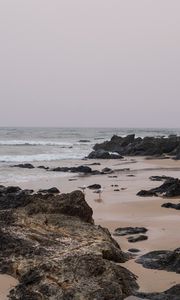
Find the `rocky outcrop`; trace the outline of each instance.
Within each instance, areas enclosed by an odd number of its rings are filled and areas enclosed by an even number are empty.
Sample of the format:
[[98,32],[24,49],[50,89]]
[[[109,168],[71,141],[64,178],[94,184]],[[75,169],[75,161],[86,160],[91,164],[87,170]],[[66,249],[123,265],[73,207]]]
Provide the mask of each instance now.
[[114,152],[115,153],[111,153],[102,149],[98,149],[98,150],[93,151],[88,155],[88,159],[121,159],[124,157],[120,155],[119,154]]
[[159,187],[148,190],[142,190],[136,194],[139,196],[158,196],[171,197],[180,196],[180,180],[177,178],[171,178],[167,180],[160,186]]
[[106,141],[102,143],[94,145],[94,149],[96,152],[102,150],[109,152],[115,152],[123,156],[125,155],[138,156],[155,156],[160,157],[165,154],[173,157],[176,159],[180,159],[180,137],[175,135],[171,135],[168,137],[149,137],[139,138],[141,137],[136,138],[134,133],[125,137],[114,135],[110,141]]
[[25,299],[29,300],[50,299],[58,300],[77,299],[87,300],[96,299],[104,299],[121,300],[134,293],[138,287],[135,276],[130,272],[114,262],[125,262],[129,256],[123,253],[117,243],[111,236],[108,230],[94,224],[92,217],[92,210],[85,201],[83,193],[79,191],[75,191],[71,193],[54,195],[49,193],[43,194],[29,194],[29,192],[16,188],[6,188],[1,185],[0,204],[0,272],[14,276],[19,280],[19,284],[11,292],[9,298],[13,300]]
[[180,203],[176,204],[168,202],[169,203],[165,203],[161,205],[161,207],[170,208],[177,209],[175,210],[180,210]]
[[142,264],[144,268],[153,269],[164,270],[172,272],[180,273],[180,248],[177,249],[173,251],[168,251],[164,250],[160,251],[153,251],[146,254],[137,259],[136,262]]

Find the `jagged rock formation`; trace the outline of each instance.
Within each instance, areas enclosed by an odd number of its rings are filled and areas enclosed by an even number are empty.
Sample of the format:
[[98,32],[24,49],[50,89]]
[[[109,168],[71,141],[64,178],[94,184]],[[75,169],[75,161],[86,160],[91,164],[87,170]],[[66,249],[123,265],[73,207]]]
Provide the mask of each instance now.
[[[132,134],[125,137],[121,137],[116,135],[113,136],[110,141],[106,141],[102,143],[94,145],[94,149],[97,154],[99,152],[97,151],[115,152],[120,155],[143,156],[161,156],[164,154],[174,157],[176,159],[180,159],[180,137],[175,135],[171,135],[168,137],[153,137],[135,138],[135,134]],[[89,158],[92,158],[92,152]],[[94,155],[95,157],[95,152]]]
[[142,190],[136,194],[139,196],[158,196],[171,197],[180,196],[180,180],[177,178],[171,178],[167,180],[160,186],[159,187],[148,190]]
[[103,300],[108,299],[117,300],[121,300],[134,293],[137,288],[136,277],[130,272],[114,262],[123,262],[127,260],[128,256],[122,252],[118,244],[111,236],[108,230],[94,225],[92,217],[92,210],[85,201],[83,193],[78,190],[68,194],[53,195],[48,193],[44,194],[32,194],[28,191],[24,191],[17,187],[13,187],[6,188],[2,186],[0,188],[0,272],[14,276],[19,279],[19,284],[10,293],[9,299],[14,300],[24,299],[29,300],[51,299],[56,300],[71,300],[75,299],[90,300],[96,299]]

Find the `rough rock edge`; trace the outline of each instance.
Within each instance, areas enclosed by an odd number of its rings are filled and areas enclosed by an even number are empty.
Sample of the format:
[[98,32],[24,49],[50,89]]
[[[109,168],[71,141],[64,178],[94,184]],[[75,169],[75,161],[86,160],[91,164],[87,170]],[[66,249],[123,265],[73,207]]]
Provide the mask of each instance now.
[[75,191],[69,194],[53,195],[30,194],[17,189],[15,192],[8,193],[6,188],[1,187],[0,202],[0,272],[16,277],[20,283],[10,292],[9,299],[14,300],[24,299],[29,300],[50,299],[59,300],[76,299],[79,297],[84,300],[99,299],[106,299],[121,300],[134,293],[138,286],[136,282],[136,277],[131,272],[120,266],[114,263],[127,261],[128,255],[123,253],[117,243],[111,236],[108,230],[93,224],[92,214],[92,210],[85,201],[83,193],[79,191]]

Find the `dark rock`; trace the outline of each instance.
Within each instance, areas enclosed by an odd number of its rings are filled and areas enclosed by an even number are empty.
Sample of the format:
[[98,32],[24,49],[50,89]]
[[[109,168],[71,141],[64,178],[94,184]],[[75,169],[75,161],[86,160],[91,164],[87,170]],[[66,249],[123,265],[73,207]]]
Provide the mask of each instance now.
[[[122,300],[128,296],[134,294],[138,287],[135,276],[129,271],[114,262],[122,263],[126,261],[130,255],[123,253],[118,244],[111,236],[108,230],[93,224],[92,214],[92,210],[86,202],[83,193],[79,191],[75,191],[71,193],[58,195],[48,194],[27,194],[22,190],[23,195],[20,202],[17,193],[11,194],[11,207],[7,201],[6,205],[0,205],[0,273],[11,275],[19,279],[19,284],[10,291],[9,299],[13,300],[28,299],[26,300],[52,299],[56,300],[60,299],[64,300],[87,299],[85,300],[98,299],[103,299]],[[0,197],[0,204],[4,203],[1,197],[7,198],[9,194],[7,193]]]
[[102,169],[101,173],[104,174],[112,174],[113,172],[114,171],[110,168],[106,167]]
[[160,251],[153,251],[146,254],[137,259],[136,262],[142,264],[144,268],[153,269],[164,270],[172,272],[180,273],[180,248],[177,249],[173,251],[168,251],[164,250]]
[[92,169],[90,167],[86,166],[85,166],[81,165],[83,166],[73,167],[58,167],[51,169],[51,171],[64,172],[80,173],[84,173],[87,174],[92,172]]
[[32,164],[28,163],[23,163],[25,164],[20,164],[14,165],[11,167],[15,167],[24,168],[31,169],[35,168]]
[[93,151],[88,155],[88,159],[122,159],[123,157],[117,153],[110,153],[107,151],[100,149],[101,150]]
[[80,142],[78,143],[87,143],[91,141],[86,139],[82,139],[78,141]]
[[96,189],[100,189],[101,187],[101,185],[99,184],[94,184],[87,187],[90,189],[94,189],[92,190]]
[[100,166],[101,164],[102,163],[95,162],[94,163],[86,164],[89,166]]
[[118,153],[123,156],[125,155],[138,156],[153,156],[157,158],[166,158],[165,154],[166,155],[180,159],[180,136],[158,137],[149,137],[139,138],[141,137],[135,138],[134,134],[124,137],[116,136],[116,135],[112,137],[110,141],[106,141],[101,143],[94,146],[94,150],[97,151],[103,150],[107,152],[114,152]]
[[140,250],[135,248],[131,248],[127,250],[130,252],[135,253],[141,252],[140,251]]
[[147,190],[142,190],[136,194],[139,196],[156,196],[161,195],[159,196],[169,197],[180,196],[180,180],[176,178],[171,178],[167,180],[162,184],[162,185],[156,188],[151,189],[146,191]]
[[153,176],[149,177],[150,180],[155,181],[161,181],[170,180],[174,178],[167,176],[162,175],[164,176]]
[[138,236],[134,236],[128,237],[128,242],[132,243],[146,240],[149,238],[145,235],[140,235]]
[[175,204],[168,202],[169,203],[165,203],[162,205],[160,206],[167,208],[172,208],[178,210],[180,210],[180,203],[176,204]]
[[48,170],[49,168],[50,167],[46,167],[42,165],[41,165],[36,168]]
[[136,293],[137,296],[141,298],[140,299],[158,300],[179,300],[180,298],[180,284],[178,284],[165,291],[160,293]]
[[121,227],[123,228],[119,228],[115,229],[114,234],[114,235],[118,236],[122,236],[134,234],[146,233],[149,230],[143,227]]
[[46,193],[55,194],[59,194],[60,192],[58,188],[54,187],[47,189],[41,189],[37,192],[40,193]]
[[119,192],[121,190],[119,189],[114,189],[115,192]]

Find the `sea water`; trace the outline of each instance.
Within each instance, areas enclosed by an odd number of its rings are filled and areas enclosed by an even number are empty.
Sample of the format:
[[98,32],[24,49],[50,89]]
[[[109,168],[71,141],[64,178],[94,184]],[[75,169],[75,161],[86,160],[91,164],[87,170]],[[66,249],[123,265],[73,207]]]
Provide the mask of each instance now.
[[[13,169],[10,165],[27,162],[31,163],[35,162],[40,164],[53,161],[81,159],[88,155],[92,150],[95,143],[99,143],[109,139],[114,135],[127,136],[125,135],[134,133],[138,136],[142,137],[147,136],[167,136],[171,134],[176,134],[180,135],[180,129],[156,128],[99,128],[39,128],[31,127],[33,128],[0,127],[0,183],[6,182],[10,179],[19,180],[24,179],[28,180],[31,178],[27,178],[27,174],[22,174],[18,168]],[[35,177],[40,176],[40,169],[39,173],[34,171],[29,172],[29,176]]]

